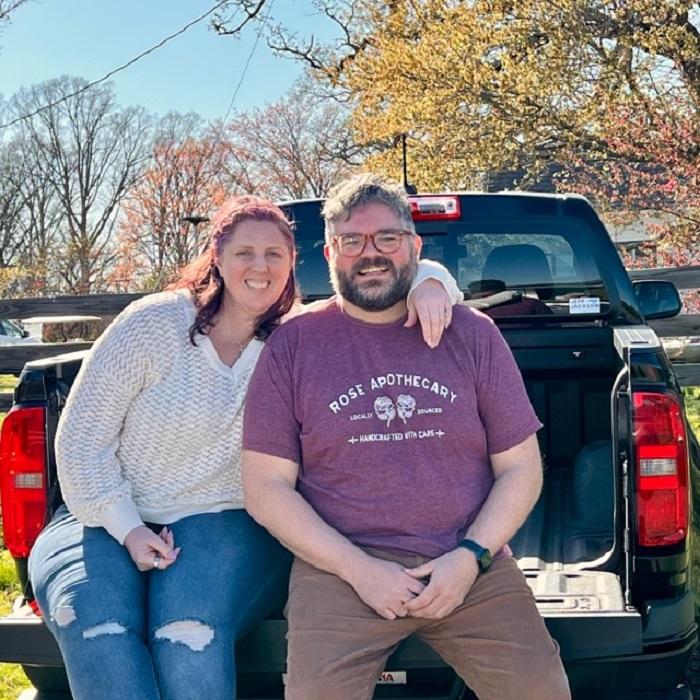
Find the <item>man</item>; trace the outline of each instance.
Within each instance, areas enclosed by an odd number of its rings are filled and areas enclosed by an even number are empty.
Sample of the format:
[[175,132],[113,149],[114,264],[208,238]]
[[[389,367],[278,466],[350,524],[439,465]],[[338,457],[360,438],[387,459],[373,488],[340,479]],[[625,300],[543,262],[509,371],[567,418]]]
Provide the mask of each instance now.
[[413,633],[429,643],[483,700],[566,700],[570,695],[556,644],[549,637],[524,578],[506,546],[535,503],[541,487],[541,467],[535,432],[540,428],[507,345],[490,319],[465,307],[455,307],[452,325],[436,350],[422,346],[417,330],[404,328],[406,297],[421,247],[403,191],[372,175],[359,175],[335,189],[325,203],[326,253],[337,296],[276,331],[266,345],[248,393],[244,434],[244,491],[248,512],[295,554],[287,608],[289,653],[286,697],[290,700],[361,700],[369,698],[387,658],[401,640]]

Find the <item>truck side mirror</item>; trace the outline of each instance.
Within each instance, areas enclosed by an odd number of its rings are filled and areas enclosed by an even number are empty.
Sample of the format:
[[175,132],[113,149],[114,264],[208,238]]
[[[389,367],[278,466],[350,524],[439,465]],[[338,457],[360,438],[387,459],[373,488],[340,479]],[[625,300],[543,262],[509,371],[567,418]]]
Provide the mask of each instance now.
[[656,280],[640,280],[632,283],[643,315],[648,320],[674,317],[680,312],[682,304],[677,288],[671,282]]

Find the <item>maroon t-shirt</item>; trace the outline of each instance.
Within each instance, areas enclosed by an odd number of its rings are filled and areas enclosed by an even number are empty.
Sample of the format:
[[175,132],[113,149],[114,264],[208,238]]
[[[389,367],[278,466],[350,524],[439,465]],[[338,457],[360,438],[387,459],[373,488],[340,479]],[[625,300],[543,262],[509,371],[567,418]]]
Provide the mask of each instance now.
[[454,307],[453,322],[434,351],[424,344],[419,327],[403,328],[402,321],[387,325],[368,324],[346,315],[332,298],[312,311],[287,322],[273,333],[261,355],[247,395],[244,425],[244,448],[288,459],[300,464],[297,489],[325,521],[357,545],[433,557],[454,549],[479,511],[494,482],[489,456],[517,445],[541,427],[526,394],[522,379],[509,349],[494,323],[483,314],[463,306]]

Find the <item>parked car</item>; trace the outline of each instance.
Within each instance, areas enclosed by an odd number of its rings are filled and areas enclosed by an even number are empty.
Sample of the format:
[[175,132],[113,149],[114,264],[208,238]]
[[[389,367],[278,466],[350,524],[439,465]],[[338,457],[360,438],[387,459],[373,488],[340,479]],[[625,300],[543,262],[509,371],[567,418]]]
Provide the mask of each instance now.
[[675,362],[700,363],[700,336],[689,336],[685,337],[662,338],[663,346],[669,358]]
[[37,343],[42,342],[40,338],[30,336],[29,332],[17,323],[8,319],[0,318],[0,345],[11,345],[27,343]]

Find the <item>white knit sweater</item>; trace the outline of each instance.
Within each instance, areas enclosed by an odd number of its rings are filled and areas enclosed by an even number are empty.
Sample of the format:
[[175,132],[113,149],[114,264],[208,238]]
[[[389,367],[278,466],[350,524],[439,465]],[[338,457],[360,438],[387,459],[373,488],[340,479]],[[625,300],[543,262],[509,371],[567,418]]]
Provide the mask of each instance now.
[[222,362],[208,337],[197,336],[197,347],[191,344],[188,333],[196,311],[187,293],[164,292],[140,299],[125,309],[99,339],[81,367],[61,417],[56,440],[56,455],[60,485],[69,510],[86,526],[102,526],[121,543],[130,530],[145,521],[166,524],[195,513],[212,512],[243,507],[240,461],[243,403],[248,384],[263,343],[253,339],[232,368]]
[[[86,526],[102,526],[121,543],[130,530],[146,521],[166,525],[188,515],[242,508],[241,457],[243,404],[249,381],[264,343],[253,339],[232,368],[222,362],[208,337],[196,336],[197,346],[190,344],[189,329],[197,312],[187,291],[156,293],[132,303],[120,314],[93,346],[74,382],[60,420],[55,444],[59,481],[67,507]],[[422,260],[411,290],[428,277],[443,282],[454,304],[463,297],[449,272],[439,264]]]

